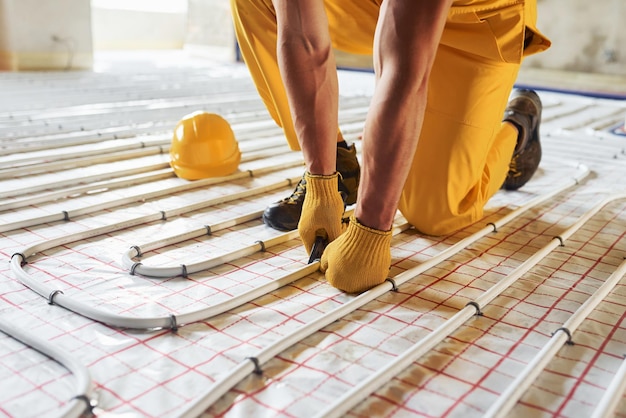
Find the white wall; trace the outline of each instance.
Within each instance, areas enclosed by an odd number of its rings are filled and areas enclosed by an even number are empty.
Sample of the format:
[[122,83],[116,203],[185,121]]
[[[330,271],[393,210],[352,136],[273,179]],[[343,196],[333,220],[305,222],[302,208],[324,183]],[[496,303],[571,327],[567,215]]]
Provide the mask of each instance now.
[[125,1],[113,0],[92,0],[92,18],[94,49],[99,50],[126,50],[149,49],[178,49],[183,48],[187,31],[187,0],[129,0]]
[[615,74],[626,74],[626,12],[626,0],[538,0],[538,25],[541,31],[552,40],[553,45],[548,51],[528,59],[524,65],[531,67],[563,70],[588,73]]
[[236,43],[229,0],[188,0],[189,9],[188,22],[185,44],[185,48],[200,54],[223,60],[234,60],[236,57]]
[[[93,60],[93,50],[112,49],[154,49],[183,48],[201,52],[217,59],[235,59],[235,42],[228,0],[0,0],[0,70],[35,69],[91,68]],[[551,49],[526,60],[524,67],[553,69],[589,73],[626,75],[626,32],[623,28],[626,14],[626,0],[538,0],[539,28],[554,42]],[[340,64],[352,67],[371,66],[371,58],[339,55]]]
[[91,68],[93,62],[91,28],[90,0],[0,0],[0,70],[16,70],[82,68]]

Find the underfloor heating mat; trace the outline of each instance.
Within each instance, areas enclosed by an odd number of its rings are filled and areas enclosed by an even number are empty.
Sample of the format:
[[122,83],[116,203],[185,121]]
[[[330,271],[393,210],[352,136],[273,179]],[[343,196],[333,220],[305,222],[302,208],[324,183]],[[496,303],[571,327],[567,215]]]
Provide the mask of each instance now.
[[[541,132],[543,159],[537,174],[518,192],[499,191],[487,205],[485,219],[449,236],[435,237],[419,234],[398,214],[394,224],[390,280],[360,295],[346,295],[327,284],[317,261],[310,261],[296,233],[276,231],[264,225],[260,217],[266,205],[289,195],[303,172],[302,154],[288,150],[283,134],[268,115],[243,64],[208,62],[189,66],[127,65],[89,72],[0,73],[0,255],[0,417],[96,416],[101,417],[298,417],[327,416],[370,417],[626,417],[626,266],[626,100],[538,89],[544,105]],[[243,156],[237,171],[229,176],[193,181],[177,178],[168,164],[173,128],[182,117],[196,111],[216,112],[231,124]],[[347,140],[361,150],[360,138],[373,87],[373,74],[340,70],[340,125]]]

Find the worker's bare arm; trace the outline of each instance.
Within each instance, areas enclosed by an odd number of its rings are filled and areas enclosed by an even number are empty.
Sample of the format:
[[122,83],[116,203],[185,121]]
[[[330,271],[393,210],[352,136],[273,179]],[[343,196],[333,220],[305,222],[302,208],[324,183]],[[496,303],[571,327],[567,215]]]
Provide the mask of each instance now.
[[333,174],[336,169],[336,145],[338,126],[338,86],[335,62],[323,0],[274,0],[278,27],[277,42],[279,66],[287,94],[296,132],[303,152],[308,171],[314,174]]
[[375,35],[375,53],[376,87],[365,126],[363,150],[363,173],[355,215],[363,225],[380,230],[389,230],[393,221],[402,189],[414,155],[425,112],[429,76],[452,0],[388,0],[383,3]]

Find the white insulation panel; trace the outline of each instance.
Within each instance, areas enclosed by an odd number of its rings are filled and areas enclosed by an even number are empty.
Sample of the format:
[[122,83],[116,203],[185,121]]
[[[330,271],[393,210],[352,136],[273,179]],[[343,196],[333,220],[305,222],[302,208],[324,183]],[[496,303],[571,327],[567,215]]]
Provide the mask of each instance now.
[[[40,352],[7,331],[0,333],[0,417],[56,417],[67,412],[69,403],[96,404],[93,412],[102,417],[224,416],[229,417],[309,417],[318,414],[369,417],[481,417],[485,415],[519,417],[588,417],[596,413],[619,374],[626,352],[626,281],[619,272],[626,253],[626,137],[623,130],[626,102],[621,98],[540,90],[544,108],[541,130],[544,158],[537,174],[520,192],[499,192],[488,204],[485,219],[448,237],[421,236],[397,216],[390,275],[402,283],[394,291],[390,281],[361,296],[346,295],[329,286],[315,265],[310,266],[298,237],[267,228],[259,218],[264,206],[289,194],[303,170],[301,154],[290,152],[280,130],[270,119],[243,64],[182,63],[174,59],[163,64],[136,59],[130,63],[104,62],[93,72],[0,73],[0,257],[0,321],[73,360],[73,367]],[[237,174],[227,178],[190,182],[173,176],[167,151],[175,123],[196,109],[219,113],[231,123],[244,157]],[[360,149],[359,137],[374,82],[372,74],[341,72],[340,123],[346,137]],[[619,417],[626,417],[624,389],[618,385],[610,409]],[[528,370],[555,337],[558,348],[539,369]],[[520,394],[511,394],[520,377],[535,372]],[[137,272],[175,271],[165,277],[148,277]],[[76,386],[90,378],[89,391]],[[594,299],[610,279],[610,289]],[[504,409],[493,411],[499,403],[511,404]],[[572,318],[581,318],[572,330]]]

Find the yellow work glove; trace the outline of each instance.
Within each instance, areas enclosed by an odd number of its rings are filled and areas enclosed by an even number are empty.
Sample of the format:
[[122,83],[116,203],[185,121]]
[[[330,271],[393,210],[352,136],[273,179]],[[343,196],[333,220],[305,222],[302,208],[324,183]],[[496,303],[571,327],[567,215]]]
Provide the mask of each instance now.
[[337,238],[342,232],[342,216],[345,208],[344,202],[338,189],[338,174],[328,175],[313,175],[309,173],[305,173],[306,187],[306,193],[302,209],[301,217],[298,226],[299,233],[308,255],[310,255],[316,236],[323,236],[330,242]]
[[348,293],[356,293],[364,291],[385,281],[388,276],[391,262],[391,243],[392,231],[381,231],[367,227],[359,223],[356,218],[352,216],[346,232],[333,242],[327,246],[321,258],[320,270],[326,273],[326,279],[333,286]]

